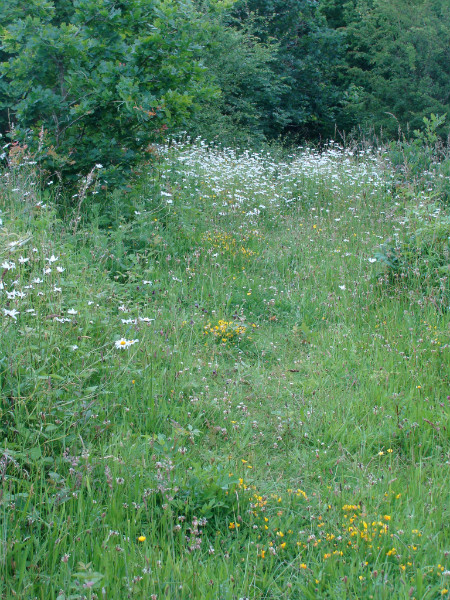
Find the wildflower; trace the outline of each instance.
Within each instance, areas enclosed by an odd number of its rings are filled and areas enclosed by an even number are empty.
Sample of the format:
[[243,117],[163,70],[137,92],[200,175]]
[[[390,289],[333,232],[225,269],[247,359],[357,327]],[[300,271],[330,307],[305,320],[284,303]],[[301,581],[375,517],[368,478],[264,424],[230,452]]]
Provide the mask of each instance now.
[[301,563],[300,566],[301,569],[307,569],[307,565],[303,563]]
[[17,319],[16,315],[20,314],[20,312],[14,309],[10,310],[4,309],[3,310],[5,316],[9,316],[15,320],[17,320]]
[[72,308],[68,310],[67,313],[71,315],[75,315],[78,314],[78,311],[77,311]]
[[10,270],[14,270],[16,267],[15,263],[6,261],[4,261],[1,266],[3,269]]
[[115,342],[115,347],[118,349],[126,349],[128,348],[139,341],[138,339],[134,340],[127,340],[123,338],[121,338],[121,339]]
[[57,261],[59,257],[55,257],[53,253],[50,258],[46,258],[46,259],[50,264]]
[[143,542],[145,542],[146,538],[146,536],[142,535],[138,537],[138,541],[142,543]]
[[26,257],[20,256],[18,260],[20,264],[24,264],[30,260],[28,257]]

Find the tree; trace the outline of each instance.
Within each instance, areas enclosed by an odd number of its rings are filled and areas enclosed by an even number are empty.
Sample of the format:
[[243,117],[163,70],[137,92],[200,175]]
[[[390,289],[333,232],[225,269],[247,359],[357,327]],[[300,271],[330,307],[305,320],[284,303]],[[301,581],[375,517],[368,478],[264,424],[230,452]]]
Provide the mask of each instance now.
[[262,141],[269,130],[284,126],[283,116],[282,97],[287,88],[282,78],[273,76],[277,58],[277,44],[261,42],[253,33],[251,28],[230,26],[229,11],[220,10],[210,1],[201,3],[203,40],[203,61],[210,79],[217,88],[217,92],[214,98],[208,98],[194,116],[190,124],[190,131],[209,139],[218,138],[223,142],[230,143],[236,142],[240,143]]
[[46,146],[39,158],[48,169],[56,169],[70,179],[88,171],[97,163],[103,164],[102,176],[107,184],[122,182],[134,164],[141,160],[147,146],[156,140],[161,132],[186,121],[196,101],[213,93],[200,62],[199,32],[190,26],[194,9],[191,3],[168,0],[29,0],[25,11],[21,0],[0,0],[0,29],[3,43],[2,51],[0,99],[3,112],[2,130],[6,131],[5,112],[7,108],[16,127],[14,134],[37,150],[40,130],[45,130]]
[[273,75],[276,80],[282,81],[285,86],[280,103],[279,119],[268,124],[267,133],[272,136],[281,133],[296,136],[306,136],[326,134],[333,130],[340,108],[340,104],[343,93],[337,84],[336,78],[343,54],[341,34],[327,25],[325,17],[320,12],[318,3],[311,0],[238,0],[234,6],[233,15],[237,23],[250,28],[261,42],[276,45],[277,59],[273,64]]
[[[347,47],[347,81],[356,91],[349,105],[355,120],[383,129],[392,134],[397,132],[398,124],[393,114],[405,130],[408,125],[413,129],[421,126],[425,116],[431,113],[442,114],[450,111],[450,5],[447,0],[351,0],[345,2],[343,8],[346,23],[345,28]],[[332,3],[340,0],[326,0],[332,18]]]

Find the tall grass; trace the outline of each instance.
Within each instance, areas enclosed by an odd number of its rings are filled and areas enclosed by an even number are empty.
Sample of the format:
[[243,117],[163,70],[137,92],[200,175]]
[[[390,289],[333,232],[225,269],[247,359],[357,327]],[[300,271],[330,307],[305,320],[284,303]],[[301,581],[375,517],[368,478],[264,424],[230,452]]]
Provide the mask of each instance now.
[[393,175],[383,154],[345,151],[332,144],[322,153],[304,149],[283,158],[215,148],[196,142],[160,148],[160,167],[125,197],[114,196],[108,209],[96,212],[94,190],[86,189],[86,208],[91,207],[91,220],[60,221],[50,187],[43,196],[26,153],[16,156],[2,174],[0,245],[2,268],[0,299],[1,327],[0,582],[1,598],[78,599],[168,598],[172,599],[305,598],[449,598],[449,575],[449,313],[448,280],[444,272],[446,245],[437,245],[440,263],[411,264],[404,250],[425,222],[441,231],[447,221],[423,192],[420,198],[398,193]]

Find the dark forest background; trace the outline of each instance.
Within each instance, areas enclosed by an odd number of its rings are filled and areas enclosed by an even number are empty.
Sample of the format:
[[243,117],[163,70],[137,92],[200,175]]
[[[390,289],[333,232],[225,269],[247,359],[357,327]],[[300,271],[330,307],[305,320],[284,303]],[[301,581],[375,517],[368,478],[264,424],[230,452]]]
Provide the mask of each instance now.
[[[70,179],[86,172],[100,161],[110,182],[120,181],[161,138],[180,131],[229,144],[252,144],[274,140],[291,143],[324,140],[341,135],[376,136],[379,140],[411,135],[431,114],[444,115],[450,110],[450,3],[446,0],[198,0],[184,1],[161,0],[0,0],[0,131],[20,143],[27,143],[47,166]],[[444,118],[437,121],[437,134],[445,135]]]

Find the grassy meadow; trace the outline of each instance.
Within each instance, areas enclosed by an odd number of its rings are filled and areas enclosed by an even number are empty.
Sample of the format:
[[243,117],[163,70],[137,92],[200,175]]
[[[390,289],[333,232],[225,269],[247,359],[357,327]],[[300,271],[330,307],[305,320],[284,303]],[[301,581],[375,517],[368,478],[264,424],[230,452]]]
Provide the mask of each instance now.
[[450,301],[448,290],[450,220],[430,189],[425,193],[398,179],[384,153],[330,144],[322,153],[302,147],[291,154],[220,149],[197,140],[157,148],[156,166],[128,192],[116,192],[97,203],[94,183],[102,169],[98,166],[73,199],[74,211],[64,214],[56,182],[42,186],[31,157],[17,150],[2,173],[0,204],[0,390],[0,598],[53,600],[142,598],[162,600],[327,599],[450,599],[450,376],[449,361]]

